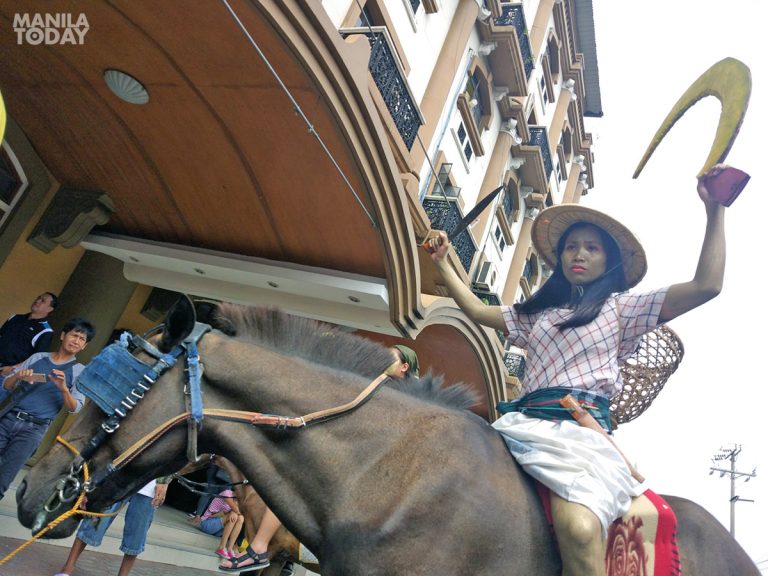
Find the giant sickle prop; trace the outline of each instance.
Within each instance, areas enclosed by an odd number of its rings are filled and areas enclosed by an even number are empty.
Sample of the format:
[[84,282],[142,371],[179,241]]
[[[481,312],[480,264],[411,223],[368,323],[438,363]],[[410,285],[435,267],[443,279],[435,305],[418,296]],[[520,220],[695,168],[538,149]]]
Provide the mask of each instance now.
[[[705,96],[715,96],[720,100],[722,107],[720,118],[714,141],[709,154],[698,176],[702,176],[714,165],[724,161],[731,148],[740,128],[747,109],[751,90],[751,77],[749,67],[734,58],[725,58],[712,66],[699,77],[678,100],[660,126],[635,171],[633,178],[637,178],[650,157],[664,137],[679,118],[690,108]],[[735,168],[729,168],[708,179],[707,186],[719,202],[727,206],[733,202],[749,180],[749,175]]]
[[2,93],[0,93],[0,142],[1,144],[4,136],[4,132],[6,124],[6,112],[2,96]]

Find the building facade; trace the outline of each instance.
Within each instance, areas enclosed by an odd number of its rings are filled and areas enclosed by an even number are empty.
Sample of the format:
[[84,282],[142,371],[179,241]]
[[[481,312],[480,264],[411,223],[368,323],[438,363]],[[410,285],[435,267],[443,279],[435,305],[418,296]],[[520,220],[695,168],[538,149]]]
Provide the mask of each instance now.
[[455,242],[450,261],[466,282],[489,304],[525,299],[548,273],[530,245],[531,221],[544,206],[577,201],[593,184],[592,139],[584,128],[584,116],[601,116],[591,0],[379,0],[168,2],[49,1],[40,13],[9,2],[2,6],[0,86],[8,117],[0,164],[0,314],[23,311],[42,290],[60,293],[62,304],[53,319],[59,327],[71,315],[90,317],[100,333],[89,349],[94,354],[116,328],[145,330],[158,321],[178,291],[209,299],[280,306],[290,312],[341,325],[387,344],[402,342],[417,350],[421,365],[473,386],[484,399],[477,413],[492,420],[496,402],[508,397],[523,365],[519,351],[506,351],[500,335],[471,323],[447,296],[429,257],[419,245],[430,229],[450,229],[476,204],[499,185],[504,191]]

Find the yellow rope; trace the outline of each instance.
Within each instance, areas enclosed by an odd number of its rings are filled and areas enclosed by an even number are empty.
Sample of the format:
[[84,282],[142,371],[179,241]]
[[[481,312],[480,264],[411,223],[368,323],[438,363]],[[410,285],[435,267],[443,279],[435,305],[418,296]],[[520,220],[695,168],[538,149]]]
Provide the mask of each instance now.
[[[83,490],[78,497],[71,509],[53,520],[44,528],[27,541],[19,546],[0,561],[0,567],[28,546],[65,520],[76,514],[93,517],[101,517],[114,516],[118,514],[123,507],[112,513],[101,513],[88,511],[80,508],[85,496],[85,491]],[[62,444],[74,454],[78,454],[78,451],[73,446],[60,436],[57,435],[56,440]],[[89,477],[89,471],[86,463],[83,464],[84,478],[84,483],[88,481]]]

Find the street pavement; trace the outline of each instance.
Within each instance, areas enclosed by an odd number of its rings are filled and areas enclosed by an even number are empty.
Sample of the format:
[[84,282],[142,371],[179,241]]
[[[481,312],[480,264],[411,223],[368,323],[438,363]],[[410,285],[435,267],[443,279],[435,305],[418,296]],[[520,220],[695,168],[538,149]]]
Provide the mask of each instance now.
[[[130,576],[210,576],[215,574],[221,576],[226,573],[216,570],[219,560],[214,553],[219,539],[204,533],[187,522],[185,513],[164,504],[157,510],[148,534],[145,551],[138,557]],[[41,539],[29,545],[0,566],[0,576],[52,576],[59,572],[65,561],[75,537],[71,536],[61,540]],[[102,545],[97,548],[86,548],[77,564],[77,571],[71,576],[111,576],[117,574],[123,555],[119,550],[124,522],[124,511],[115,520],[106,533]],[[16,487],[28,470],[24,469],[17,476],[0,504],[0,563],[30,536],[30,531],[22,526],[17,519],[15,497]],[[297,565],[295,576],[308,576],[314,574]]]
[[[0,567],[0,576],[51,576],[59,571],[66,559],[69,549],[61,546],[42,542],[36,542],[23,550]],[[100,552],[96,549],[86,549],[78,560],[76,573],[72,576],[101,576],[117,574],[122,556]],[[143,560],[139,555],[130,576],[210,576],[214,574],[223,575],[217,570],[213,571]],[[0,560],[25,541],[14,538],[0,537]]]

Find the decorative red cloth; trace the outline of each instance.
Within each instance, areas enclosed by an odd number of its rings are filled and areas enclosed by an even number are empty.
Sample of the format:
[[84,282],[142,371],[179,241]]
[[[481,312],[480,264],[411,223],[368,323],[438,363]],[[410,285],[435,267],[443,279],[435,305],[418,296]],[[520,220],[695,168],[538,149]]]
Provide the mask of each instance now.
[[[614,521],[609,530],[605,560],[607,576],[682,576],[682,571],[676,537],[677,527],[677,520],[674,512],[662,497],[647,489],[642,496],[638,497],[626,515]],[[542,483],[536,482],[537,490],[543,505],[548,522],[552,525],[552,517],[549,491]],[[646,499],[651,506],[643,507],[639,501]]]

